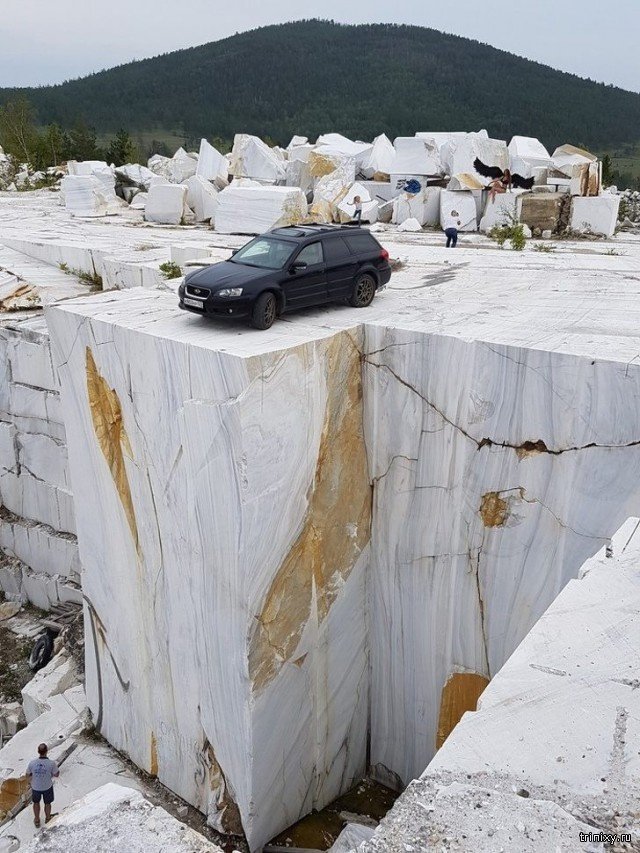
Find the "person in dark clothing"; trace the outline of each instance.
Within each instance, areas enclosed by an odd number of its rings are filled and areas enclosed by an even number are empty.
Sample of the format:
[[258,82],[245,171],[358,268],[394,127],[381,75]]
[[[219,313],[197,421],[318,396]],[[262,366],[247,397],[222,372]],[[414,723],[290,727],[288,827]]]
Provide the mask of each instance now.
[[30,779],[32,791],[32,797],[34,816],[34,823],[36,827],[40,827],[40,799],[44,801],[45,822],[49,822],[51,815],[51,806],[54,800],[53,779],[59,776],[59,771],[57,763],[47,757],[48,747],[44,742],[38,746],[38,758],[31,761],[26,769],[26,776]]

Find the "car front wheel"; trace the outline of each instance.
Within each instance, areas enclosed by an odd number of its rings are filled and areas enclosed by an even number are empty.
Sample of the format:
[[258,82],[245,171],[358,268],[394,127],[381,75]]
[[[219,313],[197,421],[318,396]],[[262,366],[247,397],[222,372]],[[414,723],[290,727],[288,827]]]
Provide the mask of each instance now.
[[256,329],[265,330],[271,327],[276,319],[277,309],[277,305],[275,296],[272,292],[261,293],[256,300],[252,311],[251,320],[252,324]]
[[354,307],[366,307],[370,305],[374,298],[376,287],[376,282],[372,275],[365,273],[358,276],[355,282],[353,293],[349,300],[350,305]]

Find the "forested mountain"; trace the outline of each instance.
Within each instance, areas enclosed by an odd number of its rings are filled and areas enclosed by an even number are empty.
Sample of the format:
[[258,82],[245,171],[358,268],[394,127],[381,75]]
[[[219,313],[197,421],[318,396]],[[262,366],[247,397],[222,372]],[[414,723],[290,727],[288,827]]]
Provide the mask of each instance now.
[[80,118],[103,134],[125,128],[129,131],[177,130],[186,136],[231,139],[236,132],[255,133],[285,144],[294,132],[314,137],[323,132],[338,131],[354,138],[370,139],[374,134],[413,135],[415,131],[487,129],[492,136],[507,139],[513,134],[538,136],[548,147],[567,142],[596,148],[640,139],[640,95],[577,77],[470,40],[419,27],[398,25],[340,25],[327,21],[311,20],[261,28],[213,43],[132,63],[56,86],[25,89],[0,89],[0,104],[23,94],[35,105],[40,125],[55,123],[67,128]]

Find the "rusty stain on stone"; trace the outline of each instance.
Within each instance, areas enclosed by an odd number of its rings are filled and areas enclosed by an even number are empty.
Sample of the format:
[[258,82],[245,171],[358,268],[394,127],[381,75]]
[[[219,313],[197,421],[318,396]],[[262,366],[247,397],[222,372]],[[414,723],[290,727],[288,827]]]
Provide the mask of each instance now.
[[359,556],[370,538],[372,500],[363,430],[363,418],[360,352],[351,336],[342,332],[324,344],[327,388],[327,402],[314,480],[310,490],[309,504],[302,530],[272,582],[250,638],[249,671],[254,690],[258,692],[268,685],[295,653],[314,606],[320,623],[324,620]]
[[154,732],[151,733],[150,756],[150,775],[154,777],[158,775],[158,763],[157,744],[157,740]]
[[86,369],[88,396],[93,425],[98,442],[109,468],[121,502],[137,551],[139,547],[138,530],[129,483],[124,460],[125,454],[131,459],[132,453],[123,422],[121,405],[116,390],[112,389],[98,371],[91,349],[86,347]]
[[489,683],[489,679],[482,675],[475,673],[453,673],[449,678],[442,691],[438,726],[436,738],[436,749],[439,749],[466,711],[476,711],[478,699]]
[[542,453],[549,453],[548,449],[544,441],[539,440],[537,441],[528,441],[516,448],[516,453],[519,460]]
[[479,512],[486,527],[498,527],[503,526],[509,515],[509,506],[507,500],[500,497],[500,492],[488,492],[482,496],[480,508]]

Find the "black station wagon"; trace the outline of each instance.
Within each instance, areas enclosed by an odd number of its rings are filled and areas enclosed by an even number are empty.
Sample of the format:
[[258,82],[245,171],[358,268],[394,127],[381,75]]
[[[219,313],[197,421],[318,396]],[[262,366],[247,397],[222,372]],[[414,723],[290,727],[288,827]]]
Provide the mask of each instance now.
[[344,301],[355,307],[365,307],[371,304],[376,292],[387,284],[391,275],[388,253],[367,229],[351,226],[304,225],[276,229],[253,239],[234,253],[229,260],[190,272],[179,289],[180,308],[205,316],[224,317],[249,317],[253,326],[259,329],[268,329],[279,315],[296,309]]

